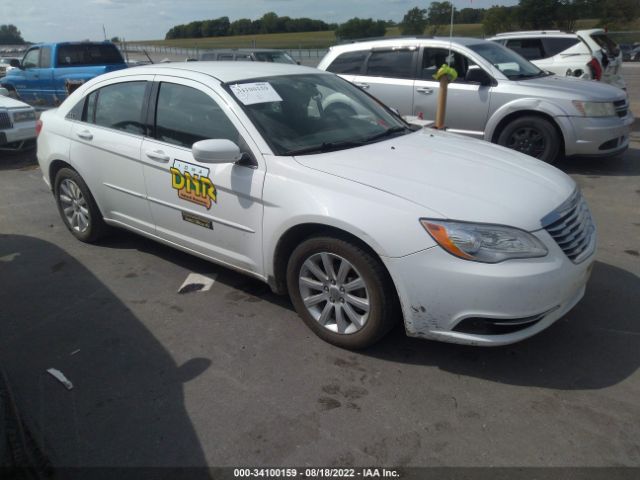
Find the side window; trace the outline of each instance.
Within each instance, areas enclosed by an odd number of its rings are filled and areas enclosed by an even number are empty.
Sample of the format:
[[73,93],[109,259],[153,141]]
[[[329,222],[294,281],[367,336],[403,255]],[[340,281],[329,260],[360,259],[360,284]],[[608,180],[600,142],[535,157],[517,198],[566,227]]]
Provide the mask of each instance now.
[[239,133],[223,111],[214,100],[203,92],[187,86],[169,83],[161,83],[157,101],[155,137],[161,141],[190,149],[195,142],[206,139],[227,139],[239,144]]
[[253,61],[251,55],[247,54],[237,54],[235,58],[236,61]]
[[532,38],[530,39],[515,39],[507,41],[506,46],[528,60],[537,60],[545,57],[541,39]]
[[86,97],[76,103],[76,104],[67,114],[65,118],[70,120],[74,120],[81,121],[86,101]]
[[579,38],[552,38],[544,38],[543,42],[545,53],[545,58],[551,57],[556,55],[572,47],[580,42]]
[[[435,81],[434,75],[443,64],[448,64],[449,50],[441,48],[424,48],[420,76],[421,79]],[[459,75],[455,82],[464,82],[466,74],[470,67],[476,66],[475,62],[460,53],[452,51],[451,54],[452,56],[450,64],[456,71]]]
[[327,67],[327,71],[338,74],[359,74],[365,59],[369,52],[367,51],[359,51],[355,52],[348,52],[340,55]]
[[40,59],[40,63],[39,61],[40,68],[51,68],[51,47],[42,47],[41,50]]
[[413,63],[414,51],[406,49],[401,50],[373,51],[367,63],[366,75],[396,78],[411,79],[415,77],[413,70]]
[[217,59],[221,61],[232,60],[233,60],[233,54],[219,54]]
[[86,120],[97,125],[143,136],[146,131],[142,119],[142,108],[144,101],[147,83],[143,81],[127,82],[106,86],[89,95],[86,116]]
[[32,68],[37,68],[39,64],[39,55],[40,51],[39,48],[35,48],[28,51],[25,56],[23,60],[23,66],[25,69]]

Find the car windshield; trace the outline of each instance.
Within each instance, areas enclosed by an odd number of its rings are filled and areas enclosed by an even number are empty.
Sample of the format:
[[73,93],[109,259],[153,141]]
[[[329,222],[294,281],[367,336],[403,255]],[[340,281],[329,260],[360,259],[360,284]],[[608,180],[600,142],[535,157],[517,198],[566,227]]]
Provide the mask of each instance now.
[[478,43],[468,47],[481,56],[502,72],[505,76],[511,80],[518,80],[543,76],[547,74],[530,62],[511,50],[501,45],[491,42]]
[[255,56],[258,61],[278,63],[293,64],[298,63],[286,52],[255,52]]
[[411,132],[412,128],[380,103],[356,87],[339,77],[328,74],[301,74],[253,79],[225,85],[228,91],[233,95],[277,155],[304,155],[345,149],[379,141]]

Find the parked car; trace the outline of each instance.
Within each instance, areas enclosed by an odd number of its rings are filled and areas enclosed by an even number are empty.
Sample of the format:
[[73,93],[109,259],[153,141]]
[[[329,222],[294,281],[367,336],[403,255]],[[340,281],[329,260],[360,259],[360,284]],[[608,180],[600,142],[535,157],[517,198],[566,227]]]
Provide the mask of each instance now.
[[626,84],[620,73],[622,61],[622,55],[616,44],[600,29],[582,30],[575,33],[568,33],[557,30],[545,31],[527,31],[502,33],[488,39],[506,46],[544,70],[563,76],[571,76],[588,80],[596,80],[608,83],[619,88],[626,89]]
[[20,60],[14,57],[3,57],[1,58],[0,59],[0,78],[4,77],[8,71],[13,70],[11,69],[16,68],[11,65],[11,63],[16,64],[16,62],[20,62],[18,61]]
[[[437,130],[413,128],[366,93],[334,75],[311,68],[283,64],[194,62],[140,67],[107,74],[82,85],[59,108],[42,113],[37,156],[45,182],[51,187],[63,222],[77,239],[91,243],[105,233],[106,225],[122,227],[267,282],[276,293],[289,293],[296,309],[309,328],[325,340],[344,348],[362,348],[372,344],[403,318],[407,335],[473,345],[503,345],[532,336],[563,316],[582,298],[594,258],[596,235],[588,207],[570,176],[530,157],[491,144]],[[364,113],[349,115],[328,106],[337,96]]]
[[67,42],[34,45],[27,50],[21,62],[0,81],[0,85],[10,91],[13,96],[19,98],[28,103],[40,105],[57,105],[64,100],[70,91],[86,81],[106,72],[127,68],[125,61],[116,46],[109,42]]
[[640,61],[640,45],[633,47],[629,54],[629,60],[632,61]]
[[253,61],[292,64],[298,64],[285,50],[255,49],[227,49],[223,50],[210,51],[200,54],[199,61]]
[[29,145],[33,145],[36,137],[36,114],[34,108],[29,105],[2,94],[5,92],[0,90],[0,151],[15,150],[20,150]]
[[587,82],[548,74],[514,52],[494,42],[467,38],[406,38],[360,42],[331,47],[317,68],[339,74],[404,115],[422,116],[427,120],[435,119],[439,86],[433,75],[447,60],[451,50],[451,64],[458,73],[458,79],[449,85],[446,120],[448,130],[500,144],[549,162],[555,162],[560,156],[589,155],[601,157],[619,154],[628,148],[630,127],[634,119],[630,111],[626,93],[618,88],[598,82]]

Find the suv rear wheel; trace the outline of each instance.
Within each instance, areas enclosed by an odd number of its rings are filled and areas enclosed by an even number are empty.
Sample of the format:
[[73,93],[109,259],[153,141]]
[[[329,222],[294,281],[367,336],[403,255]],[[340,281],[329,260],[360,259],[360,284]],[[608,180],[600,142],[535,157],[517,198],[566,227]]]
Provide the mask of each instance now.
[[505,126],[498,137],[497,143],[501,145],[531,156],[548,163],[553,163],[557,161],[560,155],[560,147],[561,143],[559,135],[555,127],[546,119],[536,116],[522,116],[512,121]]

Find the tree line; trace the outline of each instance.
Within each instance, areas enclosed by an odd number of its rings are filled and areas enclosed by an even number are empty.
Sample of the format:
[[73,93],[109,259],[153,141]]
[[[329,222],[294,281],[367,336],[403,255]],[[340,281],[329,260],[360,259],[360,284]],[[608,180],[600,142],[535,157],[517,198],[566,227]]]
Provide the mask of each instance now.
[[0,45],[15,45],[22,44],[26,43],[22,36],[20,32],[15,25],[10,24],[6,25],[0,25]]
[[518,5],[513,7],[495,6],[486,11],[483,20],[483,27],[485,34],[490,35],[496,33],[524,28],[537,30],[555,28],[570,31],[575,29],[576,21],[580,19],[598,19],[598,26],[612,28],[622,28],[627,24],[640,16],[640,0],[520,0]]
[[329,24],[323,21],[309,18],[291,18],[287,16],[280,17],[273,12],[268,12],[259,19],[255,20],[244,18],[230,22],[229,17],[225,16],[220,18],[193,22],[174,26],[166,34],[165,39],[192,38],[243,35],[254,34],[283,33],[334,30],[338,26],[334,24]]

